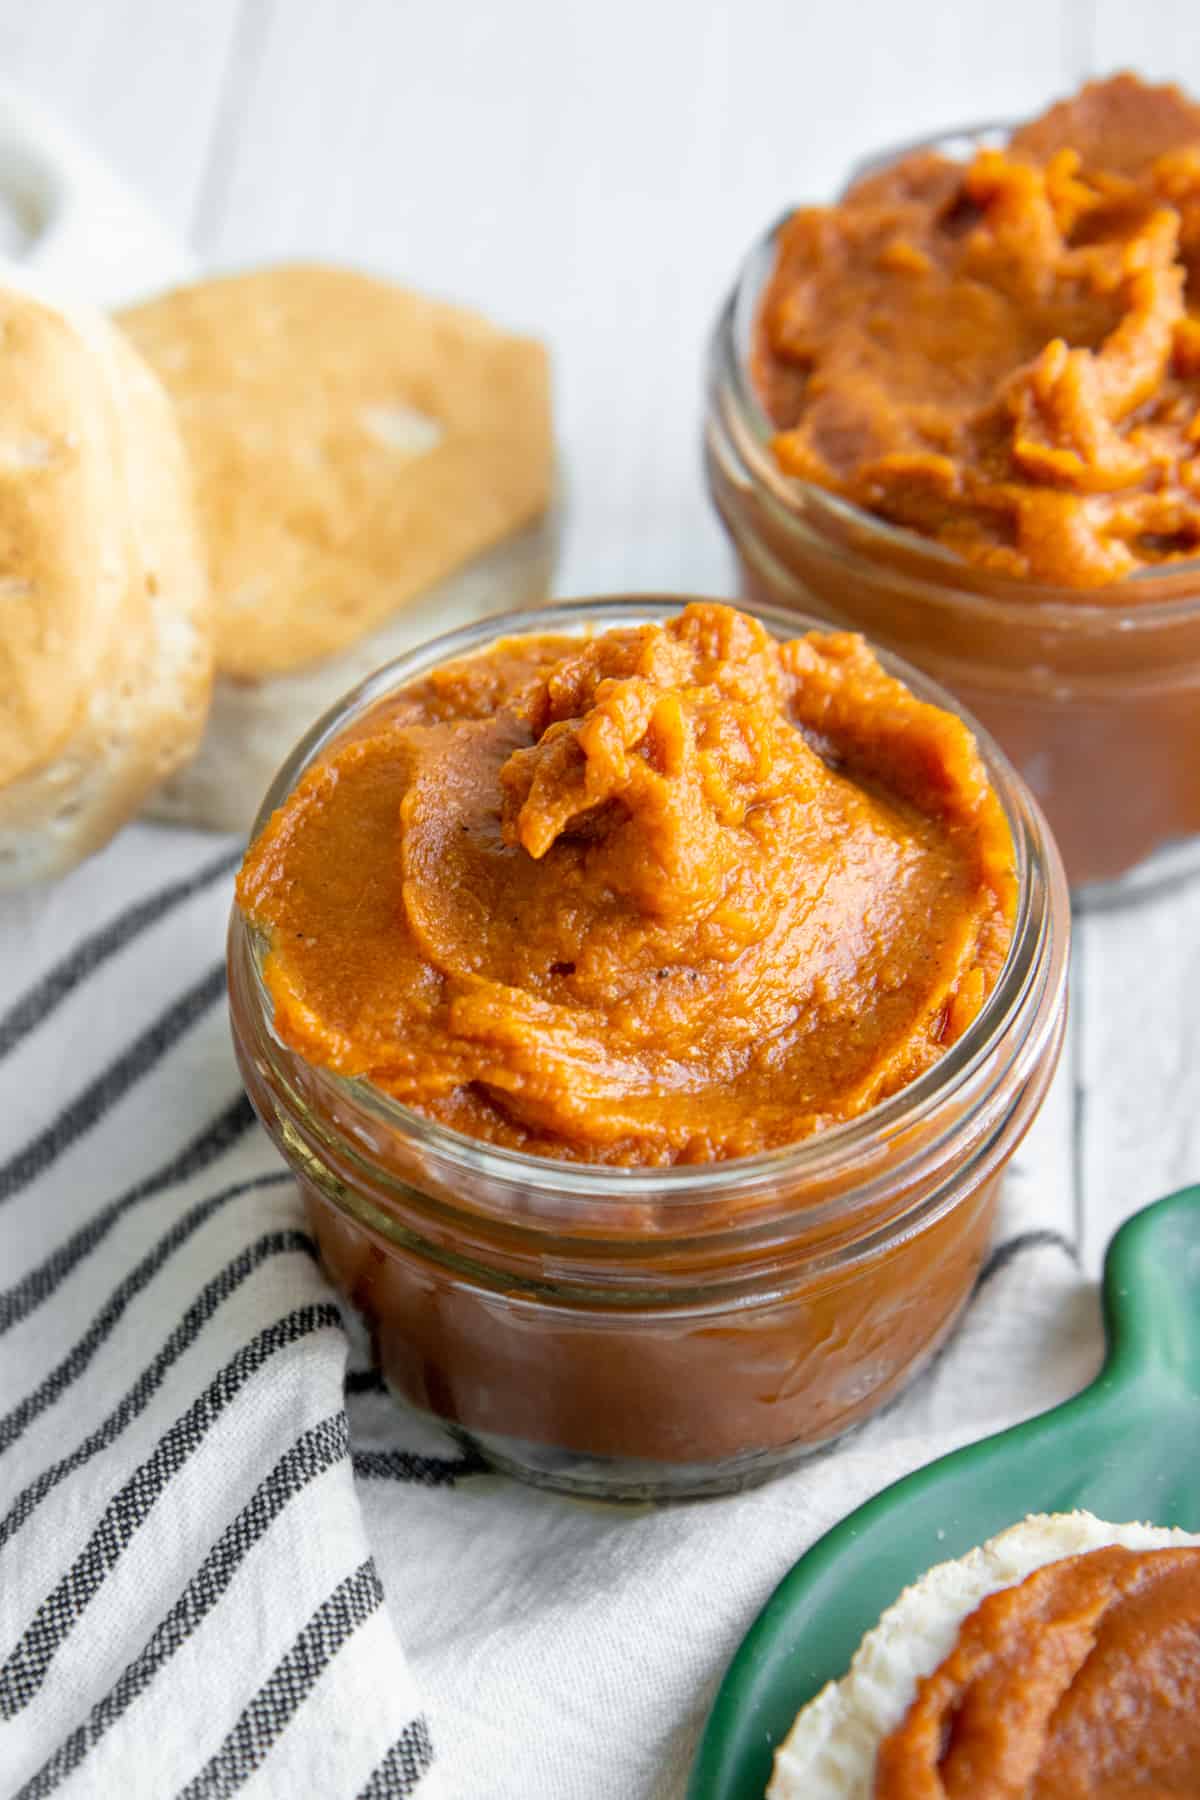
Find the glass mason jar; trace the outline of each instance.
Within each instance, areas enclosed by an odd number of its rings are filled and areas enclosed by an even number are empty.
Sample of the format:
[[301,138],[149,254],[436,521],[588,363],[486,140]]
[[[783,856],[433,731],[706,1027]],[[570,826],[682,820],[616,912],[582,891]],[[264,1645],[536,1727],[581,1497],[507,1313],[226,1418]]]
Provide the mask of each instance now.
[[[371,1085],[313,1065],[277,1039],[262,970],[263,943],[235,907],[228,942],[233,1037],[248,1092],[264,1124],[298,1177],[331,1280],[365,1319],[392,1393],[472,1446],[493,1466],[537,1485],[600,1498],[658,1498],[730,1491],[784,1467],[870,1416],[910,1381],[946,1336],[970,1291],[988,1244],[1002,1170],[1038,1109],[1058,1058],[1064,1020],[1069,910],[1061,864],[1036,803],[988,738],[979,744],[1013,831],[1019,863],[1019,907],[1011,950],[995,990],[970,1029],[928,1073],[863,1117],[777,1151],[720,1163],[637,1170],[570,1163],[494,1147],[432,1122]],[[684,602],[638,599],[576,605],[496,618],[429,643],[366,680],[308,734],[279,774],[259,814],[259,829],[313,761],[384,696],[435,666],[521,632],[580,632],[671,616]],[[919,693],[953,709],[953,701],[894,659],[884,660]],[[760,612],[777,636],[793,635],[812,621]]]
[[[744,598],[819,614],[824,621],[858,630],[917,664],[958,697],[1000,742],[1041,803],[1056,836],[1076,899],[1097,904],[1117,903],[1200,869],[1200,562],[1167,564],[1088,594],[997,576],[814,485],[782,474],[770,447],[774,430],[753,388],[748,366],[753,327],[774,263],[781,220],[752,250],[716,323],[710,357],[704,456],[710,491],[736,550]],[[998,127],[979,127],[886,153],[855,169],[852,180],[916,149],[932,149],[962,160],[979,145],[1006,135]]]

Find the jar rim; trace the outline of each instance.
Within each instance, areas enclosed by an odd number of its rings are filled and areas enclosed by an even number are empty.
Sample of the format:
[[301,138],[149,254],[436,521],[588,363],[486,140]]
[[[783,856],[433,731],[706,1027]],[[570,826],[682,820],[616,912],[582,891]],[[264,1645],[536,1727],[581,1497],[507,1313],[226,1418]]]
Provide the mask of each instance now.
[[[732,289],[719,312],[710,345],[710,401],[726,415],[736,451],[750,478],[778,504],[794,509],[798,502],[852,528],[859,535],[932,564],[931,576],[959,604],[1008,621],[1027,618],[1032,605],[1052,625],[1082,629],[1152,629],[1200,615],[1200,556],[1142,567],[1120,581],[1092,590],[1098,599],[1078,598],[1089,590],[1054,586],[988,570],[987,579],[995,591],[980,592],[955,580],[968,574],[971,566],[947,546],[887,520],[813,482],[783,473],[770,450],[777,430],[763,408],[750,378],[747,352],[762,293],[774,266],[778,239],[797,207],[789,207],[754,241],[736,273]],[[837,198],[859,180],[921,150],[961,153],[1012,133],[1019,120],[952,127],[865,155],[853,164]],[[1195,590],[1159,600],[1121,602],[1124,592],[1148,584],[1174,583]]]
[[[1038,998],[1065,986],[1069,907],[1065,877],[1056,846],[1034,797],[992,738],[941,686],[887,650],[875,650],[884,666],[921,697],[955,714],[973,731],[993,787],[1005,811],[1017,853],[1018,903],[1010,947],[998,980],[976,1019],[934,1065],[909,1085],[859,1116],[785,1146],[719,1162],[646,1168],[580,1163],[508,1149],[444,1126],[387,1094],[368,1079],[317,1067],[283,1044],[348,1102],[463,1174],[550,1188],[567,1199],[703,1201],[732,1184],[751,1192],[777,1184],[782,1176],[817,1180],[919,1128],[961,1099],[973,1117],[1020,1055],[1033,1067],[1053,1027],[1056,1004],[1044,1020]],[[507,638],[670,618],[697,596],[655,594],[586,599],[490,617],[435,638],[388,663],[354,687],[310,728],[276,775],[254,821],[251,842],[330,742],[385,695],[431,669]],[[243,933],[257,1002],[274,1043],[272,1007],[263,969],[266,941],[234,904],[234,930]],[[781,639],[806,630],[829,630],[821,619],[756,604],[743,608]],[[1012,1058],[986,1078],[997,1042],[1007,1042],[1023,1015],[1028,1023]]]

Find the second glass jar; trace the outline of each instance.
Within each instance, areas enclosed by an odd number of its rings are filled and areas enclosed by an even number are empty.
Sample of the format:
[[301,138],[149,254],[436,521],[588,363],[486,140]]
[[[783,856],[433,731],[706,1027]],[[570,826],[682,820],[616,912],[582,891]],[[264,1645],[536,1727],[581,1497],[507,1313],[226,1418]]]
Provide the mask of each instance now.
[[[931,542],[780,471],[770,445],[775,431],[753,388],[748,365],[755,321],[776,254],[777,225],[754,247],[718,319],[711,346],[704,455],[710,491],[737,553],[741,593],[747,600],[818,614],[824,622],[855,630],[917,664],[953,693],[996,737],[1040,801],[1054,830],[1076,899],[1095,904],[1117,903],[1200,869],[1200,562],[1167,564],[1090,595],[990,575]],[[962,131],[928,146],[961,156],[982,134]]]

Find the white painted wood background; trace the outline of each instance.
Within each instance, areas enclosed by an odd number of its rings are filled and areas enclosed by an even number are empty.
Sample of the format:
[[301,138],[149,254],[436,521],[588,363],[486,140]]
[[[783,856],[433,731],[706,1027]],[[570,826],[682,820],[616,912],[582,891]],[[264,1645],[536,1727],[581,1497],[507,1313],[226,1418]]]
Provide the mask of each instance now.
[[[461,0],[0,0],[0,71],[61,114],[212,267],[301,254],[345,259],[480,307],[506,323],[545,334],[554,349],[570,515],[558,590],[564,594],[656,587],[730,593],[730,564],[698,475],[699,403],[704,336],[734,267],[752,235],[790,201],[826,196],[856,153],[946,125],[1030,113],[1089,74],[1128,64],[1200,88],[1200,16],[1193,0],[987,0],[709,0]],[[1035,1182],[1044,1223],[1080,1234],[1090,1268],[1120,1217],[1200,1173],[1200,882],[1190,890],[1078,925],[1071,1038],[1058,1084],[1020,1162]]]

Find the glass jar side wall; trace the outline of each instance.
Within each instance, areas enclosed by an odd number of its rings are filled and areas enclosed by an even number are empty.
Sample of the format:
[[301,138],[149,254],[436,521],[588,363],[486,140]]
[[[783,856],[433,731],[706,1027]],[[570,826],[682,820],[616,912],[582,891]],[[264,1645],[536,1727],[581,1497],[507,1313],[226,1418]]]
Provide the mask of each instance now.
[[710,489],[738,559],[740,593],[749,602],[819,615],[837,627],[857,630],[924,669],[975,714],[1002,745],[1047,812],[1074,890],[1085,899],[1122,897],[1111,885],[1124,880],[1127,895],[1155,884],[1151,857],[1174,876],[1200,872],[1200,617],[1183,610],[1174,624],[1124,629],[1116,612],[1106,629],[1072,632],[1069,623],[1041,621],[1034,601],[1014,623],[1012,607],[990,610],[975,594],[940,585],[887,556],[870,556],[809,510],[790,517],[774,497],[760,493],[745,469],[731,464],[730,444],[711,428],[706,458]]
[[776,1268],[760,1293],[710,1291],[698,1280],[673,1303],[617,1304],[600,1291],[581,1295],[577,1281],[555,1287],[553,1257],[546,1256],[544,1294],[521,1291],[503,1267],[465,1270],[447,1263],[443,1246],[411,1228],[421,1196],[406,1187],[405,1225],[395,1227],[383,1186],[369,1195],[346,1192],[342,1177],[319,1160],[296,1132],[246,1029],[234,1032],[246,1087],[265,1125],[297,1173],[322,1261],[333,1283],[364,1319],[390,1389],[407,1405],[473,1445],[488,1463],[536,1484],[595,1497],[637,1499],[734,1491],[811,1454],[870,1417],[913,1380],[954,1326],[986,1254],[1004,1167],[1035,1115],[1058,1058],[1063,1022],[1061,1007],[1049,1040],[1026,1084],[1012,1095],[988,1136],[941,1185],[912,1228],[900,1225],[833,1261],[800,1255],[782,1280]]
[[987,1251],[1001,1176],[995,1172],[925,1230],[858,1270],[798,1285],[786,1298],[729,1311],[634,1314],[541,1305],[457,1282],[413,1252],[382,1244],[310,1183],[304,1183],[309,1220],[331,1278],[364,1318],[388,1386],[401,1400],[476,1448],[487,1462],[535,1484],[602,1498],[643,1499],[735,1491],[827,1445],[878,1410],[915,1378],[954,1326]]

